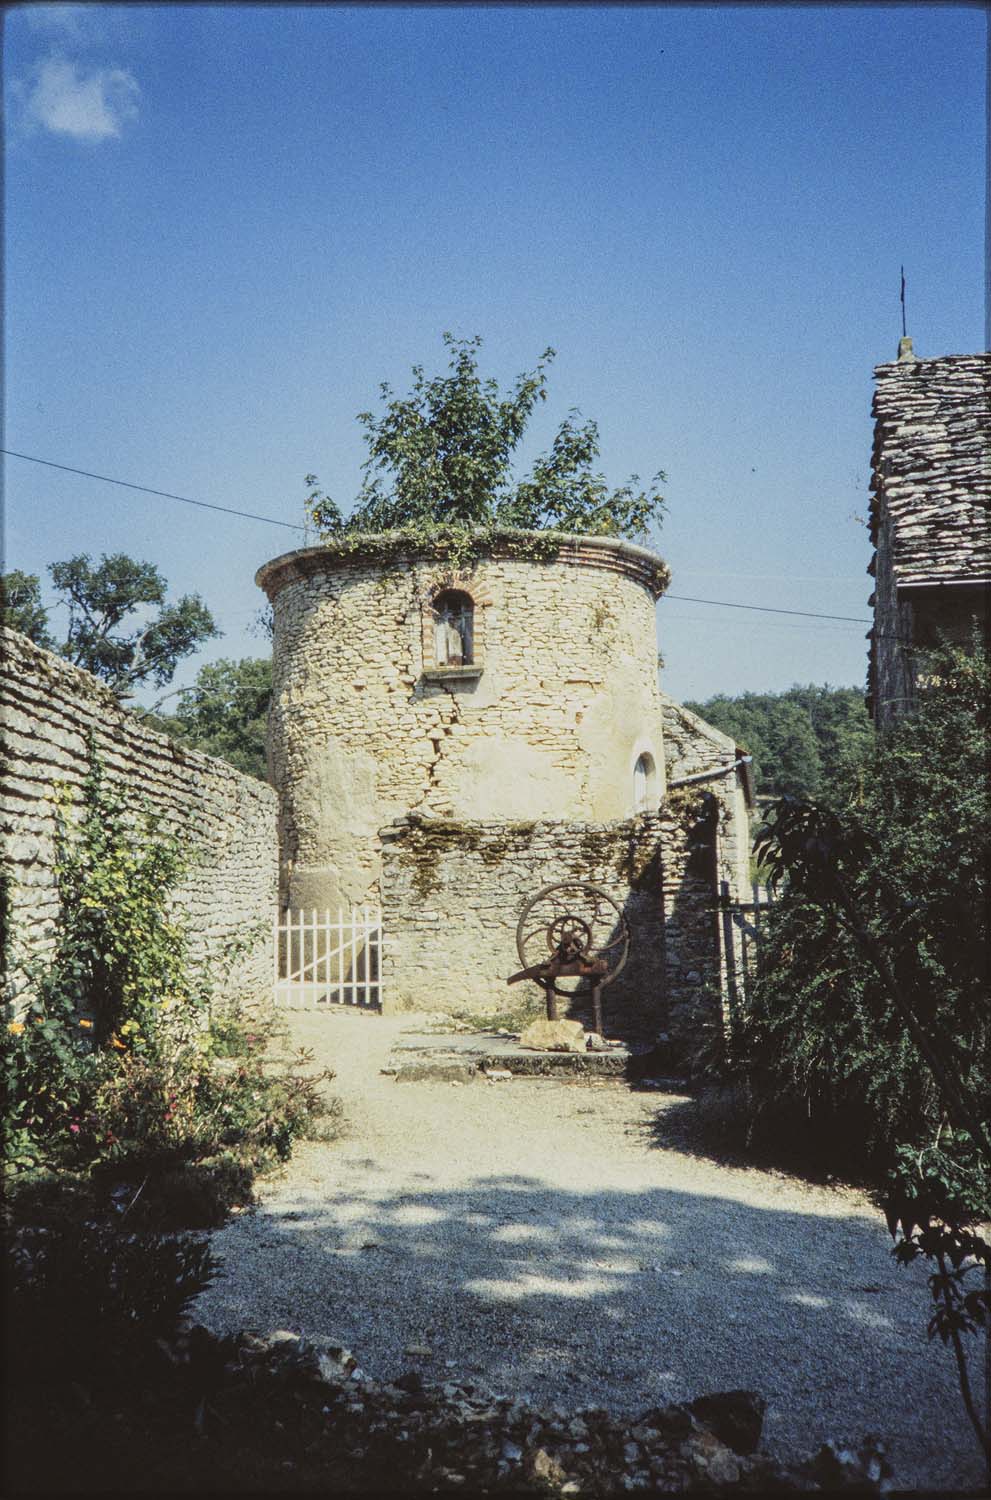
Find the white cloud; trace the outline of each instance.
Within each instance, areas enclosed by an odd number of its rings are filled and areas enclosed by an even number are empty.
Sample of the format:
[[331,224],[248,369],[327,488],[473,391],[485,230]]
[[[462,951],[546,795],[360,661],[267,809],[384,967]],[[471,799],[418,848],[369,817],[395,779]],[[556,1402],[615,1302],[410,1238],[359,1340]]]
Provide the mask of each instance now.
[[79,141],[93,143],[120,136],[122,125],[137,117],[138,83],[130,72],[117,67],[101,68],[85,72],[74,62],[53,55],[36,66],[35,81],[26,93],[25,110],[29,120],[56,134],[65,135]]

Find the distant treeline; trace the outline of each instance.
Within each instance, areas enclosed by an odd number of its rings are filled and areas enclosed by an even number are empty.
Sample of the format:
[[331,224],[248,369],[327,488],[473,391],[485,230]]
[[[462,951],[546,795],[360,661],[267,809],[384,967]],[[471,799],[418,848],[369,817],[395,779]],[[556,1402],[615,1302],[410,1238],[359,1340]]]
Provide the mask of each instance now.
[[798,685],[779,693],[746,693],[736,696],[717,695],[704,702],[687,701],[687,707],[733,738],[752,755],[757,791],[762,794],[813,797],[823,795],[843,768],[856,761],[871,743],[873,732],[861,689]]

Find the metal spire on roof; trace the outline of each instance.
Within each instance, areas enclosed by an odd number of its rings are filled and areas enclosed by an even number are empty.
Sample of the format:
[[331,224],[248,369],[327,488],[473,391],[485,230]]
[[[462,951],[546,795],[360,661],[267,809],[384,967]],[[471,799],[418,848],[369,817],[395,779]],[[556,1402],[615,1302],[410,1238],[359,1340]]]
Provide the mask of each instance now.
[[912,339],[907,336],[906,323],[905,281],[904,266],[900,266],[900,297],[902,313],[902,336],[899,341],[897,362],[913,362],[917,359],[913,351]]

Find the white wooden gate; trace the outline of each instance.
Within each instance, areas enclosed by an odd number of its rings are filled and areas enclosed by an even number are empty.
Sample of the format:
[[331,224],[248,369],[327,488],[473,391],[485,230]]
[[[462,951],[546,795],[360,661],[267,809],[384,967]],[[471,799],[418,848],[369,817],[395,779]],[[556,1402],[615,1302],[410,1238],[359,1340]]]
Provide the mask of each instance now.
[[366,906],[345,911],[293,910],[276,914],[274,936],[274,996],[277,1004],[294,1008],[314,1008],[335,1004],[382,1008],[381,962],[382,932],[380,908]]

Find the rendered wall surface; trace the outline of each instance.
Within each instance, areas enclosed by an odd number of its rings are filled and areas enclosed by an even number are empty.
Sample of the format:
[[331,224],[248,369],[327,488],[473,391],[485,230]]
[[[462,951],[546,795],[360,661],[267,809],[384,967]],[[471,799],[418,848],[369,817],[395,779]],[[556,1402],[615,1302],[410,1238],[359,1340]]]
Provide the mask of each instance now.
[[[277,559],[258,572],[274,608],[274,693],[270,724],[270,774],[281,795],[282,896],[291,906],[338,906],[377,898],[383,891],[378,829],[411,810],[463,820],[605,822],[634,814],[634,766],[643,753],[652,758],[654,806],[663,792],[663,731],[657,682],[654,602],[668,576],[661,560],[639,549],[597,538],[577,540],[552,560],[491,554],[460,570],[428,557],[338,553],[318,547]],[[432,600],[442,586],[465,590],[474,600],[477,679],[443,681],[432,678]]]
[[58,901],[53,869],[54,797],[58,782],[77,792],[88,769],[87,736],[91,731],[109,784],[122,790],[134,811],[146,805],[161,816],[163,830],[178,837],[195,859],[176,901],[186,915],[192,961],[219,967],[227,945],[250,937],[250,946],[231,972],[228,992],[252,1000],[271,995],[271,924],[277,896],[276,795],[269,787],[214,758],[185,749],[140,724],[100,681],[6,628],[0,634],[3,655],[0,679],[3,749],[2,821],[3,867],[9,881],[10,953],[8,987],[15,995],[23,983],[19,962],[50,949]]

